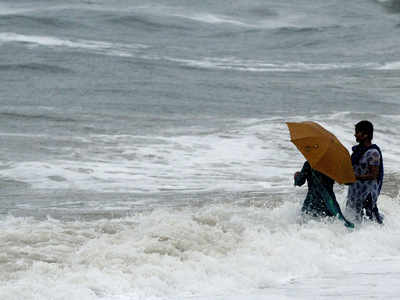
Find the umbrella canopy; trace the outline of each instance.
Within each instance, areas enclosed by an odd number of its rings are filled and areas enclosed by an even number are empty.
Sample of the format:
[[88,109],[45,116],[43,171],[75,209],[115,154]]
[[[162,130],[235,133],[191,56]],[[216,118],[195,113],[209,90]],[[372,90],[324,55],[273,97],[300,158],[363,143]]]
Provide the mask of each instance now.
[[311,167],[328,176],[340,184],[354,182],[356,181],[349,153],[348,151],[333,134],[315,122],[306,121],[308,122],[290,122],[286,123],[289,129],[291,140],[306,159],[310,163]]

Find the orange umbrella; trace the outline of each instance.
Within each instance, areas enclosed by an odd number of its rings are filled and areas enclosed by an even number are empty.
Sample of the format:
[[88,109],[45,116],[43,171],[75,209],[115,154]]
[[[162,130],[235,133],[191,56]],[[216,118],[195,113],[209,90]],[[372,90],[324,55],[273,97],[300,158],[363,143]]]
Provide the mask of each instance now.
[[350,183],[356,181],[349,153],[347,150],[334,135],[318,124],[310,121],[304,122],[290,122],[286,123],[289,129],[291,140],[306,159],[310,163],[311,167],[330,177],[339,183]]

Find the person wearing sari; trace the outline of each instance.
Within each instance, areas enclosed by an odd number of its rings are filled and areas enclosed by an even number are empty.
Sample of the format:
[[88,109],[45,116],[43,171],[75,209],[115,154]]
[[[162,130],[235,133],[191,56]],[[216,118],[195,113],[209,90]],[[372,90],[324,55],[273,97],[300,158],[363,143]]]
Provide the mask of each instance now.
[[344,222],[346,227],[354,228],[354,224],[345,219],[342,213],[339,205],[337,201],[333,190],[334,180],[320,172],[312,168],[308,161],[306,161],[303,166],[302,170],[300,172],[296,172],[294,176],[294,182],[296,186],[303,186],[307,181],[308,191],[301,210],[303,215],[308,215],[312,217],[322,218],[325,217],[337,217]]

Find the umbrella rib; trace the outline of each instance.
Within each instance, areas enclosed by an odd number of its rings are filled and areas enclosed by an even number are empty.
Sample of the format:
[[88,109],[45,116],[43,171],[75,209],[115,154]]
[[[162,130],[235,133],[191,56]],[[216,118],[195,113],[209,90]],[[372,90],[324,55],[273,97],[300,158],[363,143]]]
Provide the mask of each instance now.
[[[330,146],[326,147],[320,156],[319,160],[315,163],[315,166],[319,164],[318,163],[322,160],[320,159],[323,159],[324,155],[325,155],[329,148],[329,147]],[[332,144],[332,141],[331,142]]]
[[340,183],[353,182],[355,181],[353,168],[351,164],[349,153],[345,146],[340,142],[336,136],[321,126],[317,123],[310,121],[303,122],[288,122],[286,123],[289,129],[291,142],[295,144],[298,149],[309,162],[313,168],[330,177]]

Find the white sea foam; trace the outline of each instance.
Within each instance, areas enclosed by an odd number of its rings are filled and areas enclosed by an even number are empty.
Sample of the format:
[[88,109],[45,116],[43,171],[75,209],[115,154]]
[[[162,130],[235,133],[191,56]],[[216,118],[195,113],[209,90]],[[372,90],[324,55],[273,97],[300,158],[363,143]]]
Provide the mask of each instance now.
[[16,3],[10,3],[6,4],[4,3],[0,3],[0,15],[8,15],[23,14],[35,12],[42,9],[40,4],[32,5],[20,3],[14,2]]
[[0,15],[7,15],[17,13],[21,11],[18,9],[8,8],[10,7],[5,6],[2,4],[0,4]]
[[[28,183],[37,188],[62,188],[85,189],[101,191],[145,191],[152,192],[162,190],[196,190],[200,191],[224,189],[235,190],[258,190],[278,185],[276,178],[284,178],[291,172],[290,165],[291,158],[289,153],[281,153],[279,157],[273,157],[275,151],[284,143],[288,148],[288,139],[268,147],[265,140],[269,137],[276,135],[287,134],[283,123],[273,123],[266,132],[262,130],[261,126],[244,128],[241,132],[227,132],[198,136],[160,137],[143,137],[140,145],[130,143],[140,137],[122,136],[94,136],[91,141],[92,145],[89,149],[77,149],[65,148],[65,159],[31,162],[17,162],[2,172],[3,176]],[[282,179],[283,186],[287,186],[286,180]],[[268,178],[275,178],[271,184]],[[80,159],[75,161],[76,156]]]
[[398,61],[394,61],[396,62],[390,62],[386,63],[383,65],[377,68],[377,69],[382,70],[400,70],[400,62]]
[[184,14],[174,13],[173,16],[176,16],[181,18],[185,18],[196,21],[201,22],[213,24],[230,24],[240,26],[252,27],[253,25],[246,23],[243,22],[239,20],[236,20],[230,17],[221,15],[217,15],[208,13],[198,14]]
[[268,62],[259,60],[245,60],[232,57],[228,58],[208,58],[193,60],[195,59],[183,59],[170,57],[166,57],[165,59],[191,67],[207,69],[243,71],[254,72],[298,72],[321,71],[344,69],[367,69],[378,68],[379,64],[375,63],[363,63],[359,64],[351,63],[305,63],[301,62],[285,63]]
[[[400,212],[399,199],[383,197],[380,205],[385,215],[385,226],[381,227],[374,224],[365,224],[350,232],[339,222],[314,222],[299,224],[297,220],[300,199],[288,201],[278,208],[245,207],[227,204],[212,205],[202,208],[191,207],[177,210],[161,208],[122,219],[90,221],[63,222],[52,219],[39,221],[32,218],[5,217],[0,220],[0,242],[2,267],[0,271],[0,299],[25,299],[33,296],[39,299],[149,299],[182,299],[186,298],[215,299],[243,295],[259,294],[268,296],[274,294],[284,296],[290,291],[296,292],[296,284],[331,274],[345,274],[351,270],[353,265],[384,259],[393,259],[399,256],[400,222],[397,217]],[[307,296],[307,290],[302,290],[300,284],[299,291]]]
[[[183,191],[213,191],[217,190],[240,191],[264,191],[268,189],[287,190],[292,184],[292,173],[301,167],[304,158],[290,141],[285,121],[305,121],[304,115],[285,119],[245,120],[234,125],[229,129],[199,134],[187,134],[176,136],[163,136],[95,135],[83,138],[74,137],[74,142],[84,143],[85,147],[70,147],[70,143],[66,143],[64,148],[57,146],[57,158],[41,161],[27,161],[15,162],[2,170],[3,178],[25,182],[34,188],[132,192]],[[372,120],[376,125],[375,142],[384,150],[385,166],[387,173],[397,174],[400,163],[400,145],[395,137],[396,133],[391,129],[398,126],[399,120],[397,116],[385,115]],[[316,115],[308,119],[316,121],[334,133],[349,150],[354,143],[354,124],[359,120],[368,117],[361,114],[345,113],[327,115]],[[49,136],[37,136],[35,138],[49,140]],[[59,143],[69,139],[65,136]],[[15,140],[24,137],[14,136]]]
[[[12,15],[19,14],[17,15],[26,14],[31,14],[40,11],[49,10],[53,10],[61,6],[55,6],[57,7],[47,5],[43,5],[38,3],[34,3],[34,5],[31,5],[27,3],[23,3],[13,2],[15,3],[3,4],[5,3],[0,3],[0,15]],[[60,8],[58,9],[62,9],[64,8]]]
[[0,35],[0,44],[5,43],[23,43],[30,47],[39,46],[57,48],[67,48],[84,51],[92,51],[93,53],[125,57],[134,57],[149,60],[165,60],[189,67],[202,69],[221,70],[243,71],[248,72],[306,72],[335,70],[352,69],[379,70],[396,70],[400,68],[398,62],[388,63],[383,65],[375,62],[355,63],[341,63],[337,62],[327,63],[282,62],[272,62],[261,60],[243,59],[235,57],[206,57],[198,59],[190,59],[159,55],[151,55],[143,51],[151,47],[143,44],[125,44],[100,41],[77,39],[64,39],[56,37],[48,36],[25,35],[11,32],[2,32]]
[[[287,194],[287,199],[279,207],[243,205],[241,200],[201,207],[191,206],[177,209],[154,206],[152,210],[121,219],[65,222],[52,219],[38,220],[33,218],[1,217],[0,222],[0,298],[13,300],[34,297],[41,300],[52,299],[134,300],[139,299],[207,299],[214,300],[229,299],[242,300],[251,295],[251,299],[298,299],[323,298],[318,289],[309,289],[311,285],[332,292],[332,277],[340,283],[344,274],[348,280],[340,285],[337,293],[350,294],[360,290],[357,280],[368,280],[366,266],[386,258],[398,266],[400,221],[397,217],[400,212],[399,198],[383,195],[379,201],[380,208],[385,215],[385,227],[367,223],[349,232],[341,222],[311,222],[304,224],[298,223],[298,212],[304,197],[295,193],[305,189],[292,187],[292,174],[303,163],[303,158],[290,142],[285,121],[304,121],[304,116],[286,118],[256,119],[239,121],[228,130],[215,131],[199,135],[157,136],[102,135],[86,137],[83,141],[90,146],[82,149],[65,148],[64,160],[17,163],[2,170],[2,176],[28,182],[32,187],[101,190],[154,191],[160,188],[210,190],[214,189],[263,191],[273,197],[272,190],[274,186]],[[375,140],[384,150],[387,174],[395,172],[399,165],[400,150],[394,130],[400,120],[396,115],[375,116],[372,120],[376,126]],[[320,123],[340,138],[348,149],[354,142],[353,131],[355,121],[370,116],[347,112],[325,115],[315,115],[311,119]],[[389,295],[393,290],[380,285],[375,294]],[[337,191],[339,203],[344,206],[345,191]],[[383,273],[377,277],[378,281],[386,280]],[[112,210],[120,205],[117,200]],[[99,205],[95,201],[93,210]]]
[[[288,12],[284,14],[271,16],[269,18],[257,19],[245,17],[243,18],[236,16],[212,13],[205,11],[196,12],[188,9],[179,9],[172,7],[151,7],[151,12],[156,12],[162,16],[176,17],[198,22],[215,25],[231,25],[237,27],[265,29],[293,28],[297,28],[301,29],[309,23],[304,14],[297,12]],[[321,26],[330,25],[326,23],[327,19],[326,18],[322,20],[320,18],[317,23]],[[313,25],[316,23],[314,18]]]
[[140,44],[132,45],[134,44],[123,44],[100,41],[85,40],[79,39],[72,40],[68,39],[63,39],[55,37],[47,36],[25,35],[9,32],[2,32],[0,35],[0,43],[9,43],[13,42],[24,43],[33,46],[59,47],[63,47],[75,49],[79,49],[90,50],[99,53],[110,55],[130,57],[133,55],[132,52],[142,49],[147,48],[147,46]]

